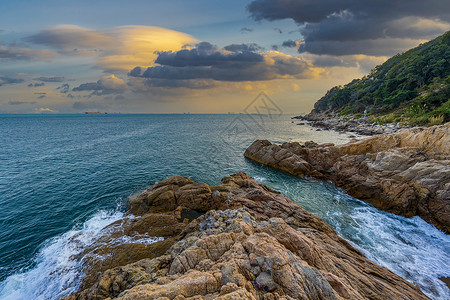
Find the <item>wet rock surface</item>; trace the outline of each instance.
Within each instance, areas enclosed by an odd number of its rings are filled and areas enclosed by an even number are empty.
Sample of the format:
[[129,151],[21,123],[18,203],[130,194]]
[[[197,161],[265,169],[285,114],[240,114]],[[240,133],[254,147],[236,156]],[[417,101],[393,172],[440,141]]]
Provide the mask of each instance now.
[[330,180],[356,198],[367,201],[380,209],[408,217],[419,216],[446,233],[450,233],[450,123],[443,125],[426,128],[418,128],[406,129],[396,133],[380,135],[361,140],[354,140],[344,145],[323,144],[319,145],[313,142],[308,142],[302,145],[298,143],[285,143],[281,145],[275,145],[266,140],[255,141],[245,152],[245,157],[297,176],[309,176]]
[[111,231],[104,239],[113,240],[124,234],[132,236],[134,231],[138,235],[164,236],[165,240],[147,246],[152,247],[165,241],[164,247],[141,250],[139,256],[133,254],[139,247],[133,242],[123,249],[112,249],[109,243],[97,243],[88,251],[92,252],[111,251],[112,256],[126,258],[119,261],[109,260],[110,266],[92,260],[85,263],[86,276],[79,292],[65,299],[274,299],[427,299],[420,290],[389,270],[370,261],[343,239],[327,224],[278,192],[256,182],[242,172],[222,178],[221,185],[213,186],[194,182],[189,178],[174,176],[162,181],[130,200],[130,210],[120,224],[110,225]]

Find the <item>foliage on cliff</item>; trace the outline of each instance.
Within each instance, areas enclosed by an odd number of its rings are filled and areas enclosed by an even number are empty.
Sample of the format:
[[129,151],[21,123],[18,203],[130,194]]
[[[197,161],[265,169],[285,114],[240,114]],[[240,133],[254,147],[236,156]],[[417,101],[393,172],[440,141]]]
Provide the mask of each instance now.
[[371,73],[361,79],[356,79],[344,86],[333,87],[315,105],[313,113],[332,112],[344,115],[349,114],[361,114],[365,112],[382,122],[401,122],[425,125],[435,123],[437,124],[450,121],[450,31],[433,40],[423,44],[404,53],[395,55],[384,63],[374,68]]

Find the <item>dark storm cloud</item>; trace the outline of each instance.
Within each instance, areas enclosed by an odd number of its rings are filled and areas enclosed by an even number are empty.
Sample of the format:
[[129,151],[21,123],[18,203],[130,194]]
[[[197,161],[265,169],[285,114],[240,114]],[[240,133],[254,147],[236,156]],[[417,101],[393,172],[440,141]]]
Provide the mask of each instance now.
[[45,82],[59,82],[57,83],[65,81],[67,79],[64,77],[37,77],[39,78],[34,78],[34,80]]
[[131,70],[128,74],[130,76],[134,77],[138,77],[140,76],[142,72],[142,68],[140,67],[135,67],[135,68]]
[[97,82],[92,82],[90,83],[86,83],[82,84],[79,86],[72,89],[72,91],[92,91],[101,90],[103,89],[101,85]]
[[200,43],[195,48],[188,50],[181,50],[177,52],[164,52],[160,53],[156,61],[161,66],[149,67],[143,73],[140,68],[136,68],[130,71],[129,76],[148,78],[154,80],[179,80],[174,84],[191,83],[186,80],[205,80],[210,79],[218,81],[256,81],[269,80],[286,77],[301,78],[307,78],[310,74],[311,65],[300,58],[276,53],[258,53],[253,51],[260,48],[256,45],[230,45],[222,49],[208,43]]
[[259,51],[263,50],[263,47],[259,46],[260,45],[253,43],[249,43],[251,44],[232,44],[224,47],[225,50],[233,52],[252,52]]
[[[233,45],[227,46],[235,53],[227,54],[220,52],[218,48],[207,42],[203,42],[198,44],[197,44],[195,48],[188,50],[186,49],[175,52],[161,52],[155,62],[161,65],[176,67],[217,66],[226,67],[235,64],[252,64],[260,62],[263,60],[263,56],[257,53],[253,52],[255,50],[248,50],[252,47],[244,44],[240,45]],[[160,69],[161,71],[165,69]]]
[[307,52],[322,55],[336,55],[340,56],[344,55],[361,54],[376,56],[391,56],[417,46],[418,42],[417,40],[389,39],[377,39],[375,40],[353,41],[326,41],[306,42],[300,43],[298,50],[300,52]]
[[8,84],[16,84],[24,82],[24,79],[18,78],[16,78],[5,76],[0,75],[0,86],[2,86]]
[[45,86],[45,83],[41,82],[43,83],[34,83],[34,84],[32,83],[28,84],[28,87],[40,87]]
[[282,44],[282,47],[290,48],[294,48],[297,47],[297,42],[293,40],[286,40],[288,41],[284,41]]
[[[365,41],[379,39],[429,39],[450,29],[448,22],[450,21],[450,1],[446,0],[401,0],[397,1],[385,0],[371,0],[367,1],[353,0],[325,0],[321,1],[313,0],[255,0],[247,7],[253,18],[257,20],[269,20],[292,19],[300,25],[300,31],[304,38],[304,45],[299,49],[300,53],[305,51],[318,54],[366,54],[371,45],[364,46]],[[336,42],[353,42],[348,47],[344,47]],[[357,42],[363,44],[354,47]]]

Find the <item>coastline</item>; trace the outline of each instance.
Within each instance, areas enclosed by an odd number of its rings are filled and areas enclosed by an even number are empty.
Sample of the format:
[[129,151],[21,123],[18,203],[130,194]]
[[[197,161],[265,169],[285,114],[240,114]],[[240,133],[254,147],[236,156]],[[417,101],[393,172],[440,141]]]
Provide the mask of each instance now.
[[[131,173],[121,182],[114,181],[110,188],[128,188],[139,183],[140,192],[151,184],[175,173],[192,176],[197,181],[205,181],[210,185],[221,180],[214,174],[223,174],[225,168],[233,165],[233,172],[243,170],[256,178],[259,183],[264,183],[277,190],[281,191],[294,201],[325,220],[329,224],[343,237],[370,259],[417,285],[428,295],[436,289],[441,295],[445,292],[436,276],[430,276],[429,271],[433,269],[434,261],[440,261],[441,267],[448,265],[442,254],[446,249],[439,245],[445,245],[446,239],[438,231],[421,220],[408,220],[389,215],[352,198],[330,183],[310,180],[304,181],[253,163],[245,163],[242,152],[251,140],[239,141],[242,150],[234,155],[228,155],[222,164],[216,162],[203,165],[205,161],[190,168],[186,168],[182,160],[176,158],[186,157],[185,150],[176,153],[177,148],[198,149],[199,141],[187,142],[181,147],[170,147],[165,150],[173,158],[169,174],[160,173],[153,175],[154,169],[160,169],[164,165],[144,160],[139,163],[139,170],[146,170],[144,178],[135,175],[136,171],[121,160],[113,159],[106,160],[100,165],[114,167],[107,168],[110,180],[120,178],[123,172]],[[83,263],[82,254],[93,245],[88,243],[84,244],[83,240],[91,241],[91,229],[101,230],[111,218],[95,216],[95,220],[80,224],[68,235],[76,235],[75,240],[60,238],[57,244],[49,248],[45,247],[39,256],[39,266],[26,274],[18,273],[12,276],[4,283],[8,285],[1,295],[11,295],[11,291],[26,298],[38,298],[39,293],[45,290],[45,295],[56,295],[65,291],[56,287],[77,288],[68,281],[69,272],[77,273],[75,279],[83,275],[79,268]],[[340,144],[339,139],[347,135],[324,131],[317,132],[308,126],[303,127],[291,126],[289,118],[284,118],[273,134],[265,135],[273,141],[291,140],[297,132],[306,134],[300,141],[315,140],[324,143],[334,138],[333,142]],[[132,146],[133,151],[123,151],[123,146],[116,149],[122,153],[133,153],[142,140],[153,140],[150,135],[137,135],[134,131],[121,137],[120,141]],[[111,239],[110,243],[123,243],[132,239],[137,244],[149,244],[151,236],[145,235],[131,239],[118,235],[116,239]],[[102,179],[103,176],[91,176],[88,181],[91,186],[98,187],[103,195],[112,191],[103,181],[95,184],[95,179]],[[141,153],[145,158],[154,144],[147,143]],[[110,209],[107,202],[115,200],[110,197],[98,206],[102,209]],[[111,139],[101,139],[104,143],[97,149],[102,150],[104,145],[111,145]],[[89,161],[82,158],[87,164],[97,166],[98,161]],[[414,266],[403,258],[408,257],[417,262]],[[112,173],[118,166],[126,166],[118,173]],[[192,127],[193,131],[200,132],[204,126]],[[53,269],[47,269],[48,264],[58,261]],[[132,191],[123,196],[123,201],[136,192]],[[120,220],[124,209],[119,209],[117,216]],[[441,270],[434,274],[447,275],[446,270]],[[419,240],[426,241],[427,247],[420,246]],[[131,246],[130,249],[143,249],[145,246]],[[73,183],[79,184],[79,177],[74,177]],[[370,247],[373,242],[377,244],[377,250]],[[413,243],[404,244],[401,238]],[[386,251],[390,253],[389,257],[383,256]],[[209,119],[218,121],[216,115]],[[175,127],[173,131],[178,132],[180,127]],[[21,288],[21,279],[26,285]],[[59,175],[56,169],[51,173]],[[282,128],[290,128],[285,133]],[[118,162],[111,166],[110,161]],[[100,237],[105,243],[109,240]],[[111,260],[107,259],[105,263],[110,264]],[[85,196],[83,201],[91,199]],[[382,221],[382,226],[375,224]],[[88,186],[84,185],[84,193]],[[87,248],[79,249],[80,245]],[[130,142],[129,136],[134,137]],[[4,299],[18,299],[13,297]],[[106,251],[102,254],[108,255]]]
[[409,129],[414,127],[412,126],[403,125],[399,123],[379,124],[376,122],[370,122],[367,117],[363,117],[357,118],[349,116],[341,116],[318,113],[311,113],[306,115],[301,115],[293,117],[292,119],[306,121],[298,123],[296,124],[301,126],[305,124],[305,122],[309,125],[323,130],[333,130],[339,132],[354,133],[365,136],[370,136],[380,134],[386,134],[398,132],[404,129]]

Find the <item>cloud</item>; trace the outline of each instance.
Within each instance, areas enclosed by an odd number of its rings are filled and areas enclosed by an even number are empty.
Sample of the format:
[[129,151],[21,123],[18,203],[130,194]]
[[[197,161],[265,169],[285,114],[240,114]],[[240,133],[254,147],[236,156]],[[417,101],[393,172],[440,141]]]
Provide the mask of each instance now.
[[197,41],[191,36],[180,32],[158,27],[146,26],[121,26],[105,31],[105,33],[112,36],[117,42],[114,47],[107,48],[97,59],[97,63],[99,67],[111,73],[118,71],[128,71],[136,66],[144,66],[146,67],[153,66],[155,60],[158,56],[157,52],[168,51],[176,51],[182,49],[185,45],[193,43]]
[[10,46],[0,46],[0,61],[5,61],[9,60],[10,61],[20,60],[27,61],[44,60],[48,60],[56,55],[55,51],[45,50],[37,50],[25,48],[14,48]]
[[2,86],[8,84],[16,84],[24,82],[24,79],[19,78],[15,78],[6,76],[0,75],[0,86]]
[[[178,80],[177,85],[184,82],[192,83],[188,80],[209,80],[233,82],[246,81],[261,81],[288,78],[315,78],[325,71],[322,69],[316,68],[310,63],[301,57],[290,56],[276,51],[260,52],[255,52],[256,47],[252,44],[248,45],[232,45],[221,48],[206,42],[198,43],[194,48],[188,50],[186,49],[175,52],[164,52],[160,53],[156,61],[160,66],[150,67],[143,71],[143,68],[135,68],[129,74],[130,76],[147,78],[154,81],[148,84],[153,85],[163,81],[166,84],[165,80]],[[230,49],[234,51],[226,50]]]
[[83,55],[92,55],[99,48],[107,47],[113,45],[114,41],[111,37],[100,32],[88,29],[73,25],[60,25],[43,30],[37,34],[25,38],[24,41],[47,46],[57,49],[64,54]]
[[282,43],[282,47],[291,48],[296,48],[298,45],[298,41],[291,40],[287,40]]
[[35,113],[47,113],[58,112],[55,110],[53,110],[49,108],[44,108],[40,107],[42,108],[35,108]]
[[186,88],[195,90],[198,89],[207,89],[217,87],[217,84],[212,80],[205,79],[203,80],[187,80],[167,79],[154,79],[145,81],[145,86],[150,87],[174,88]]
[[[299,48],[299,52],[306,52],[318,54],[342,55],[359,54],[386,55],[391,44],[396,49],[389,52],[390,56],[398,49],[406,50],[412,40],[416,40],[415,46],[420,41],[430,39],[450,29],[450,2],[446,0],[432,0],[428,1],[416,0],[406,0],[392,1],[388,0],[370,1],[348,0],[341,1],[329,0],[318,1],[310,0],[287,1],[283,0],[255,0],[249,4],[248,9],[254,19],[259,20],[265,19],[270,21],[284,19],[292,19],[299,24],[301,33],[304,38],[304,45]],[[381,44],[388,47],[388,49],[382,49]],[[402,39],[406,39],[405,43],[401,43]],[[376,49],[371,49],[375,43]]]
[[262,49],[264,48],[254,43],[249,43],[251,44],[232,44],[224,47],[225,50],[233,52],[252,52],[264,50]]
[[22,101],[11,101],[6,104],[11,105],[17,105],[32,104],[36,104],[36,102],[34,101],[30,102]]
[[34,84],[32,83],[28,84],[28,87],[40,87],[45,86],[45,83],[41,82],[43,83],[34,83]]
[[241,28],[240,31],[241,33],[252,32],[253,30],[253,29],[245,27]]
[[66,80],[66,78],[64,77],[37,77],[39,78],[34,78],[34,80],[45,82],[62,82]]
[[154,52],[163,51],[176,51],[181,49],[186,45],[197,41],[189,35],[179,32],[159,27],[145,26],[121,26],[103,30],[94,30],[73,25],[59,25],[54,27],[43,30],[37,34],[28,37],[24,39],[25,41],[54,48],[62,54],[66,55],[89,56],[95,56],[96,67],[102,69],[106,72],[113,73],[121,71],[126,72],[138,64],[145,67],[152,66],[158,54]]
[[41,99],[46,97],[47,95],[47,93],[45,92],[41,92],[39,93],[35,93],[33,94],[38,95],[38,99]]
[[411,48],[418,46],[419,41],[412,39],[401,39],[385,38],[383,39],[378,39],[359,41],[314,41],[310,42],[302,41],[299,45],[299,52],[306,52],[321,55],[349,55],[362,54],[376,56],[391,56]]
[[70,85],[66,83],[64,84],[63,84],[55,89],[58,90],[59,90],[60,93],[66,94],[68,93],[70,89]]
[[[250,50],[254,46],[242,45],[231,45],[224,48],[232,53],[225,53],[215,46],[207,42],[203,42],[196,45],[196,47],[190,50],[185,49],[175,52],[161,52],[155,62],[160,65],[176,67],[187,67],[185,66],[196,67],[207,66],[226,67],[232,64],[251,64],[263,61],[263,56]],[[158,70],[162,70],[160,67]]]
[[76,92],[85,91],[93,91],[90,96],[95,95],[99,96],[109,94],[119,93],[123,93],[127,89],[127,85],[123,79],[119,78],[112,74],[112,75],[101,76],[103,77],[96,82],[84,83],[79,86],[72,89],[72,91]]

